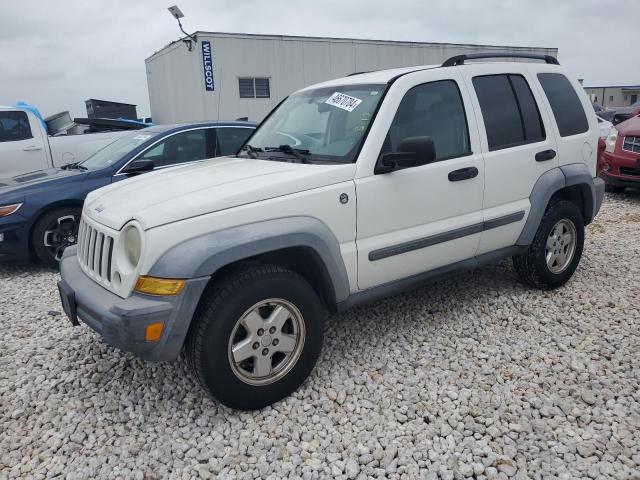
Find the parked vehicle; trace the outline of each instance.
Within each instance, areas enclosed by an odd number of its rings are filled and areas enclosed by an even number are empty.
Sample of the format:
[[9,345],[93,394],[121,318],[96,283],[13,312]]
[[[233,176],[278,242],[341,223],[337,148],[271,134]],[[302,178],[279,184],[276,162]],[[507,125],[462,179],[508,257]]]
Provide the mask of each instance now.
[[601,169],[599,173],[606,183],[606,191],[620,193],[627,188],[640,188],[640,114],[619,124],[612,128],[605,142],[605,149],[600,158]]
[[[38,171],[6,179],[0,179],[0,260],[18,262],[23,262],[35,256],[47,264],[56,265],[66,247],[76,243],[82,205],[87,194],[93,190],[152,170],[160,170],[217,156],[235,153],[254,130],[255,125],[246,123],[199,123],[175,126],[154,126],[141,131],[131,132],[98,152],[83,162],[62,167]],[[144,194],[138,191],[133,197]]]
[[615,114],[615,110],[605,108],[597,104],[593,103],[592,106],[597,116],[603,119],[604,120],[611,122],[612,121]]
[[49,136],[43,123],[29,110],[13,107],[0,107],[0,177],[8,177],[43,169],[56,167],[75,162],[81,162],[105,146],[130,133],[125,131],[117,131],[77,135]]
[[640,114],[640,100],[630,106],[617,108],[614,113],[612,121],[613,124],[616,125],[629,119]]
[[597,119],[579,83],[569,79],[554,57],[526,56],[546,60],[543,64],[507,62],[465,64],[465,60],[513,54],[454,56],[441,66],[414,67],[359,74],[315,85],[296,92],[279,105],[252,135],[238,155],[136,178],[91,192],[84,206],[77,247],[66,249],[61,264],[60,294],[65,311],[75,325],[79,318],[114,346],[153,361],[176,359],[183,347],[190,366],[202,387],[225,404],[240,409],[262,408],[293,392],[312,371],[321,349],[325,308],[338,311],[385,296],[418,283],[510,256],[517,272],[528,285],[543,289],[558,288],[571,278],[582,256],[584,228],[598,212],[604,193],[604,181],[596,177]]
[[606,120],[605,120],[599,116],[596,116],[598,124],[599,134],[600,138],[605,139],[608,135],[613,125],[612,123]]

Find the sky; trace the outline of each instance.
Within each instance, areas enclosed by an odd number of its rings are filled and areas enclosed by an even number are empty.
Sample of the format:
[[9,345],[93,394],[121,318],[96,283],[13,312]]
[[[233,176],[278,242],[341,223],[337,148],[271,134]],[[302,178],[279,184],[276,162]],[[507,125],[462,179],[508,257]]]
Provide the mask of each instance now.
[[312,0],[55,0],[3,0],[0,12],[0,105],[9,105],[21,100],[38,106],[45,117],[68,109],[73,116],[86,116],[84,100],[94,98],[137,104],[139,117],[150,114],[144,59],[181,36],[176,21],[166,9],[176,2],[184,13],[183,25],[186,30],[318,36],[453,43],[464,43],[559,48],[559,60],[575,77],[584,78],[585,86],[640,84],[640,58],[637,23],[640,13],[640,0],[617,0],[613,2],[590,0]]

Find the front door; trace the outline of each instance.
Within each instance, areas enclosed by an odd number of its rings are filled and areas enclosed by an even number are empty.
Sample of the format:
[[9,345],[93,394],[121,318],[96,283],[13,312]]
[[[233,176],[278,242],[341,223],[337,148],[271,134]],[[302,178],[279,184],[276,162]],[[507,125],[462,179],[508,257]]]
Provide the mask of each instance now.
[[12,177],[16,175],[46,168],[49,166],[47,152],[43,143],[42,130],[34,116],[31,123],[27,112],[12,110],[10,111],[0,111],[0,178]]
[[[472,111],[469,96],[456,69],[444,68],[413,73],[400,77],[390,88],[358,161],[356,178],[357,210],[358,286],[361,290],[404,278],[473,257],[477,249],[482,228],[482,201],[484,178],[484,164],[479,146],[474,119],[467,114]],[[417,136],[430,136],[435,144],[436,158],[432,163],[380,174],[374,174],[375,164],[383,153],[397,152],[403,139]]]

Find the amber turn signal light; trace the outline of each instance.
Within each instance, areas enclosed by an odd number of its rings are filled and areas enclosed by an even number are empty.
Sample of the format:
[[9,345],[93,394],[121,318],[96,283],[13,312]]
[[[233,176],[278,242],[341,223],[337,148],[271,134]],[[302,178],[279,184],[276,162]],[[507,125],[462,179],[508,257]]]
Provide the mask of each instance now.
[[164,322],[158,322],[147,325],[145,333],[145,340],[149,342],[154,342],[160,340],[163,330],[164,326]]
[[0,206],[0,217],[3,217],[8,216],[16,212],[22,205],[22,203],[17,203],[19,204],[6,205]]
[[185,280],[179,279],[168,279],[144,276],[140,276],[137,281],[134,290],[137,292],[152,295],[178,295],[184,288],[185,284]]

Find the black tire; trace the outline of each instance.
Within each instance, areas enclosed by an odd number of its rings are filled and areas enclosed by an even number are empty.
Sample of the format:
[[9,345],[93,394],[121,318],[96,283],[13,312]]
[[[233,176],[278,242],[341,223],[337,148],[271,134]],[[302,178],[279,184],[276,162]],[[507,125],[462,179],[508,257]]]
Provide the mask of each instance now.
[[32,247],[39,260],[45,264],[52,267],[57,267],[63,251],[66,247],[77,243],[77,236],[82,208],[75,206],[66,206],[57,208],[45,213],[35,222],[31,237]]
[[617,186],[607,183],[605,183],[605,191],[609,193],[622,193],[626,190],[625,189],[624,187]]
[[[185,344],[185,356],[192,372],[202,387],[211,395],[229,407],[244,410],[259,409],[272,404],[291,394],[302,384],[312,371],[321,351],[322,346],[325,311],[319,297],[306,280],[296,273],[278,266],[257,264],[230,273],[209,286],[205,292],[195,313]],[[303,319],[304,331],[303,340],[297,361],[291,361],[288,372],[267,385],[252,385],[241,379],[231,358],[230,345],[231,336],[239,321],[253,306],[268,299],[282,299],[295,306]],[[262,344],[250,362],[257,362],[263,348]],[[274,359],[277,353],[270,352]]]
[[[563,200],[552,202],[547,208],[533,241],[525,253],[513,257],[513,265],[520,278],[528,285],[544,290],[555,289],[565,284],[571,277],[575,271],[580,261],[584,244],[584,222],[581,212],[574,203]],[[576,237],[574,254],[565,269],[555,274],[547,264],[547,241],[554,227],[562,220],[566,220],[572,223],[575,228]]]

